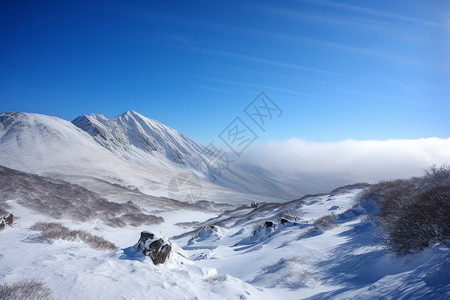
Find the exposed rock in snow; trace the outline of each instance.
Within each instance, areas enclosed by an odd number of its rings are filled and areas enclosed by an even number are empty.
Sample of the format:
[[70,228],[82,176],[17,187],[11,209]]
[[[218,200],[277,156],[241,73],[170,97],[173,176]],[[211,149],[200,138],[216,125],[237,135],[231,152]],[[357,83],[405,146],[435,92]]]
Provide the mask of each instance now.
[[266,221],[264,225],[264,226],[268,228],[269,227],[275,226],[276,224],[274,222],[270,221]]
[[251,204],[251,208],[258,208],[260,205],[258,202],[252,201]]
[[172,248],[171,244],[166,240],[160,237],[155,236],[155,234],[147,231],[143,231],[137,244],[139,249],[141,249],[143,254],[150,257],[155,265],[164,263],[171,252]]
[[251,235],[245,238],[236,244],[237,245],[244,245],[251,244],[263,241],[271,237],[271,235],[275,233],[278,229],[278,224],[274,222],[270,221],[266,221],[263,225],[259,225],[253,230],[252,235]]
[[280,219],[280,223],[285,226],[289,226],[298,225],[298,223],[290,220],[288,218],[282,217]]
[[13,223],[14,218],[13,214],[9,213],[0,218],[0,230],[2,230],[6,228],[6,226],[11,226]]
[[221,239],[224,235],[223,230],[219,226],[213,225],[209,225],[204,227],[188,241],[188,245],[192,245],[206,240],[215,241]]

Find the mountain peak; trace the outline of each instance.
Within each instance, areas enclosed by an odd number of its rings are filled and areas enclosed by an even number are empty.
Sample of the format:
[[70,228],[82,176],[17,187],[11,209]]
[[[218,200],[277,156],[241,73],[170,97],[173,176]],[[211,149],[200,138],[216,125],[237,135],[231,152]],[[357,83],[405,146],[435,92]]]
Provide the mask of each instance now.
[[129,110],[127,111],[119,116],[119,117],[122,116],[127,116],[135,118],[137,117],[143,119],[141,118],[146,118],[146,117],[137,112],[133,110]]
[[201,155],[203,147],[183,135],[177,131],[155,120],[146,117],[133,110],[129,110],[124,113],[116,117],[107,120],[103,115],[93,115],[95,114],[80,116],[74,120],[73,124],[91,135],[99,144],[113,152],[125,158],[131,157],[130,153],[133,153],[138,150],[148,154],[159,156],[165,156],[170,160],[177,163],[182,163],[195,164],[188,159]]
[[96,121],[99,122],[107,122],[108,120],[104,115],[100,114],[91,113],[89,114],[81,115],[75,118],[72,122],[74,124],[87,123],[91,123]]
[[86,116],[97,118],[95,119],[107,120],[107,119],[103,114],[99,114],[91,113]]
[[139,114],[139,113],[133,110],[129,110],[127,111],[123,114],[128,115]]

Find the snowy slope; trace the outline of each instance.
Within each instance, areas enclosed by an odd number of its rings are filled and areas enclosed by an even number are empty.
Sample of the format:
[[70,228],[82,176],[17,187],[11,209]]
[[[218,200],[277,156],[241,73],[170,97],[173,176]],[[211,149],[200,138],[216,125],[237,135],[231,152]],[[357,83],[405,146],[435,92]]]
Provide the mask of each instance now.
[[[327,195],[313,196],[279,205],[270,204],[266,207],[239,209],[198,225],[205,226],[202,230],[182,235],[176,239],[194,261],[203,266],[216,268],[220,273],[226,273],[241,279],[258,287],[275,291],[280,299],[379,299],[385,297],[389,299],[448,299],[450,295],[450,249],[443,245],[436,245],[421,253],[400,257],[393,254],[386,253],[382,244],[377,239],[379,232],[377,224],[367,219],[368,214],[373,212],[374,207],[370,205],[352,207],[355,197],[363,188],[354,187],[339,190]],[[330,226],[316,221],[325,216],[331,216],[335,223]],[[274,222],[273,226],[267,226],[265,222]],[[283,216],[285,223],[280,222]]]
[[[8,241],[0,244],[0,284],[12,284],[24,279],[40,280],[52,290],[55,299],[140,299],[144,298],[159,299],[212,299],[269,299],[268,295],[240,280],[224,274],[218,274],[214,269],[201,267],[186,258],[186,254],[173,243],[174,251],[164,265],[156,266],[132,247],[136,243],[141,231],[148,230],[169,235],[179,234],[184,231],[183,226],[175,225],[180,222],[202,221],[215,216],[215,212],[179,204],[147,196],[118,187],[120,197],[108,198],[118,203],[114,205],[98,198],[106,195],[92,193],[79,186],[52,179],[0,167],[0,211],[11,211],[14,216],[14,224],[0,231],[1,240]],[[36,240],[37,232],[30,227],[37,222],[57,222],[73,230],[83,230],[106,238],[121,248],[116,251],[91,249],[83,241]],[[123,226],[117,223],[116,217],[122,218],[120,208],[125,206],[134,209],[138,208],[164,218],[164,222]],[[107,213],[101,213],[106,209]]]
[[[220,214],[198,212],[186,209],[159,211],[165,223],[138,227],[113,228],[100,221],[78,222],[66,219],[57,219],[36,213],[21,205],[19,200],[9,196],[6,203],[17,218],[15,223],[0,233],[1,237],[9,243],[0,243],[0,283],[12,283],[24,278],[40,279],[51,288],[57,299],[96,299],[103,298],[140,299],[147,297],[154,299],[406,299],[448,299],[450,295],[450,252],[448,247],[438,244],[418,254],[402,256],[386,253],[383,247],[376,239],[379,230],[376,223],[366,217],[376,209],[371,202],[353,207],[356,196],[365,186],[354,186],[336,190],[329,194],[312,196],[282,204],[273,203],[262,205],[257,208],[243,207]],[[93,250],[82,242],[60,240],[44,242],[32,238],[37,233],[29,228],[38,221],[59,222],[72,229],[80,229],[106,238],[120,247],[118,251]],[[148,230],[168,236],[177,235],[171,241],[181,246],[164,265],[155,266],[131,247],[136,243],[141,230]],[[317,220],[330,215],[334,221],[333,227]]]
[[[270,297],[249,284],[230,276],[218,276],[215,269],[201,267],[183,257],[183,251],[172,244],[176,249],[165,264],[154,266],[150,259],[134,251],[132,247],[139,236],[139,231],[115,232],[115,237],[126,240],[134,238],[134,242],[117,251],[95,250],[90,248],[82,242],[71,242],[58,240],[46,242],[36,242],[33,237],[38,233],[28,228],[36,222],[43,220],[42,216],[36,215],[32,212],[17,206],[12,206],[18,218],[13,227],[0,233],[1,237],[9,243],[0,243],[0,283],[5,284],[11,284],[22,279],[31,279],[40,280],[52,290],[54,299],[142,299],[146,298],[155,299],[269,299]],[[66,222],[73,228],[77,225]]]

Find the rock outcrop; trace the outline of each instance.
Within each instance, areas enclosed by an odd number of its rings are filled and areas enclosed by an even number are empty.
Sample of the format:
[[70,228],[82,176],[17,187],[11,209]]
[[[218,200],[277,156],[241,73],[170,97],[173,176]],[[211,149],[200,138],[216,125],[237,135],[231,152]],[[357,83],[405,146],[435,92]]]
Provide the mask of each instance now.
[[0,218],[0,230],[2,230],[6,228],[6,226],[11,226],[13,224],[14,218],[13,214],[9,213]]
[[260,204],[254,201],[252,201],[251,204],[251,208],[257,208],[261,205]]
[[172,247],[168,241],[163,238],[155,236],[155,234],[147,231],[143,231],[138,242],[138,248],[143,251],[141,252],[145,255],[150,257],[155,265],[164,263],[171,252]]
[[266,221],[264,225],[267,229],[269,227],[275,226],[275,223],[271,221]]
[[206,226],[205,226],[196,234],[188,241],[188,245],[193,245],[199,242],[201,242],[205,240],[215,241],[221,239],[224,235],[221,228],[219,226],[213,225],[208,225]]

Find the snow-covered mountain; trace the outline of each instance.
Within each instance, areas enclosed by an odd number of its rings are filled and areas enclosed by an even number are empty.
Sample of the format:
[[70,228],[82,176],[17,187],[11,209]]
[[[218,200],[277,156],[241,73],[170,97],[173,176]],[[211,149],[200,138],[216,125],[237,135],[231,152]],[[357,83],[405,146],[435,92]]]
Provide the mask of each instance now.
[[[20,113],[2,113],[0,117],[0,164],[7,167],[43,175],[59,177],[78,176],[97,178],[127,185],[155,187],[155,189],[162,188],[161,183],[165,178],[170,176],[169,171],[176,172],[176,169],[162,168],[156,160],[149,161],[147,167],[159,167],[157,175],[145,168],[131,164],[100,145],[88,134],[74,125],[70,122],[58,118],[38,114]],[[132,177],[133,180],[125,180]]]
[[72,123],[90,134],[99,144],[126,159],[136,160],[139,155],[139,151],[149,154],[165,156],[170,161],[180,164],[187,164],[193,166],[200,161],[205,152],[205,147],[193,141],[177,131],[155,120],[147,118],[134,111],[127,111],[127,112],[112,119],[108,119],[102,115],[98,114],[90,114],[77,117]]
[[296,174],[289,177],[281,176],[282,172],[275,173],[265,169],[243,163],[237,163],[217,171],[214,160],[205,147],[188,138],[179,132],[154,120],[145,117],[134,111],[129,111],[110,120],[99,114],[82,115],[76,118],[72,123],[55,117],[28,113],[0,113],[0,164],[19,170],[50,176],[72,176],[71,181],[81,176],[98,178],[126,186],[133,186],[148,194],[159,196],[167,196],[167,186],[175,175],[182,173],[194,174],[201,182],[204,197],[212,197],[219,201],[235,203],[248,203],[250,197],[260,202],[269,201],[288,201],[309,193],[322,192],[343,184],[348,184],[350,180],[337,177],[337,182],[333,176],[306,174]]
[[114,155],[93,141],[91,137],[82,130],[79,129],[69,122],[61,119],[37,114],[19,113],[4,113],[0,114],[0,151],[1,149],[0,164],[21,170],[27,170],[38,173],[53,172],[63,172],[70,173],[88,166],[96,166],[105,172],[113,166],[121,167],[124,163],[116,158]]
[[[90,135],[70,122],[57,118],[38,114],[20,113],[1,113],[0,118],[0,165],[19,170],[66,180],[75,183],[81,183],[92,188],[98,188],[98,179],[130,188],[136,188],[148,194],[156,196],[168,196],[168,184],[173,177],[181,172],[186,172],[186,166],[172,161],[159,153],[151,154],[132,146],[129,151],[115,152],[103,147]],[[239,203],[251,201],[252,195],[248,198],[246,194],[240,194],[207,181],[203,181],[202,188],[202,196],[199,200],[210,198],[214,199],[218,202]],[[124,158],[123,155],[129,155],[133,160]],[[135,161],[139,159],[139,164]]]

